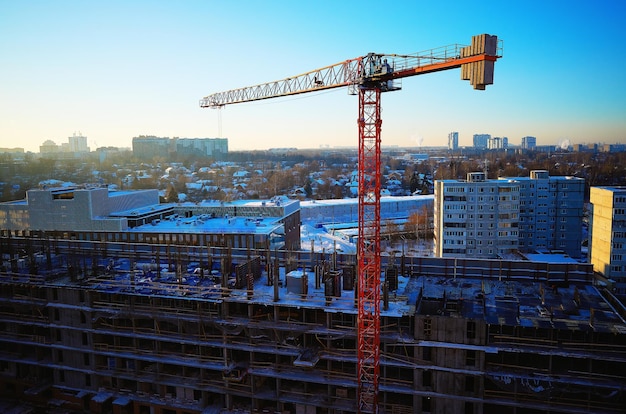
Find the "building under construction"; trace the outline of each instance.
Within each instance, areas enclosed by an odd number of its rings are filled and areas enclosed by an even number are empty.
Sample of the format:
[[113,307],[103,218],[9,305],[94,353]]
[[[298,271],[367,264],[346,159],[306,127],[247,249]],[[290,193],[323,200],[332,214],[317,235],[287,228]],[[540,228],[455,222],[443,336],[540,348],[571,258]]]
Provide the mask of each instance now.
[[[171,239],[169,243],[75,240],[4,230],[0,236],[2,263],[0,275],[0,392],[4,399],[17,398],[25,412],[79,413],[188,414],[211,413],[357,413],[357,348],[356,258],[352,255],[264,249],[199,246]],[[623,413],[626,406],[626,311],[608,292],[594,285],[591,264],[383,256],[381,315],[379,401],[381,413]]]

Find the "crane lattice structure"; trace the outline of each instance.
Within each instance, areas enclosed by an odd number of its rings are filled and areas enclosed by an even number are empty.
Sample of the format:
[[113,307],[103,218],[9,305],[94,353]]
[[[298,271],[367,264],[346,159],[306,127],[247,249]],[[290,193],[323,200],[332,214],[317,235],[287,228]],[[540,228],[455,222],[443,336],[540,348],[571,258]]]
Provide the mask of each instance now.
[[231,104],[255,101],[343,87],[347,87],[350,93],[359,95],[358,135],[358,236],[357,249],[358,261],[357,378],[358,382],[357,405],[358,411],[364,413],[378,413],[378,401],[380,341],[380,311],[381,271],[380,253],[381,125],[381,93],[401,89],[400,80],[407,77],[441,71],[460,67],[462,80],[469,80],[474,89],[484,90],[487,85],[492,84],[495,61],[502,56],[502,47],[496,36],[484,34],[472,37],[470,46],[450,45],[410,55],[384,54],[371,53],[285,79],[208,95],[200,100],[200,107],[219,108]]

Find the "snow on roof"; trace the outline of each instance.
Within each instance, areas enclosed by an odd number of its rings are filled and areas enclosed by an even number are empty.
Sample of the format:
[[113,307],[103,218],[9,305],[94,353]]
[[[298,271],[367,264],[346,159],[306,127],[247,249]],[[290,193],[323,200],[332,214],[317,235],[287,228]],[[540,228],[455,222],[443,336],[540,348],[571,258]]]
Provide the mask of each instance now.
[[212,218],[207,215],[201,215],[185,218],[174,216],[168,219],[160,220],[156,220],[149,224],[146,224],[129,229],[130,232],[151,233],[218,233],[261,234],[266,235],[272,233],[280,233],[283,225],[278,222],[279,218],[275,217],[218,217]]

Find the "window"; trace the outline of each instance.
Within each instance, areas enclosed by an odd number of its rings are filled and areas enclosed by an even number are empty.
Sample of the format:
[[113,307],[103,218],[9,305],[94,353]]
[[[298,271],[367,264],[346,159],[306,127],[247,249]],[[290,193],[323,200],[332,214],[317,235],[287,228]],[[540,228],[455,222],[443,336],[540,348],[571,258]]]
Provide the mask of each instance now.
[[423,398],[422,396],[422,412],[430,412],[431,410],[431,398],[429,397],[424,396]]
[[426,347],[422,348],[422,356],[423,360],[428,361],[432,361],[432,349],[429,347]]
[[467,350],[466,353],[466,366],[469,366],[474,367],[476,363],[476,351],[474,350]]
[[432,378],[431,371],[423,371],[422,380],[422,386],[425,387],[430,387]]
[[425,338],[429,338],[431,337],[432,327],[432,320],[429,318],[425,318],[424,321],[424,336]]
[[476,322],[474,321],[467,321],[466,328],[467,329],[466,331],[467,339],[475,339],[476,337]]
[[466,376],[465,379],[465,391],[468,392],[472,392],[473,394],[475,387],[475,378],[472,376]]

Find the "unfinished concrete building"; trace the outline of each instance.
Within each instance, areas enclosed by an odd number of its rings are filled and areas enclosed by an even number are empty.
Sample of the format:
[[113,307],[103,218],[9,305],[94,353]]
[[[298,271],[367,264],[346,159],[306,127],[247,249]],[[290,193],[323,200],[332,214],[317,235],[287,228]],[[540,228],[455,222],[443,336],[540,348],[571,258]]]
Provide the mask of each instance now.
[[[0,275],[0,394],[52,412],[165,414],[234,413],[349,413],[357,411],[355,256],[300,252],[200,247],[186,245],[83,241],[30,237],[4,231],[0,237],[2,264]],[[559,413],[619,413],[626,407],[626,312],[610,293],[594,288],[591,264],[547,264],[463,259],[384,257],[379,410],[385,413]]]

